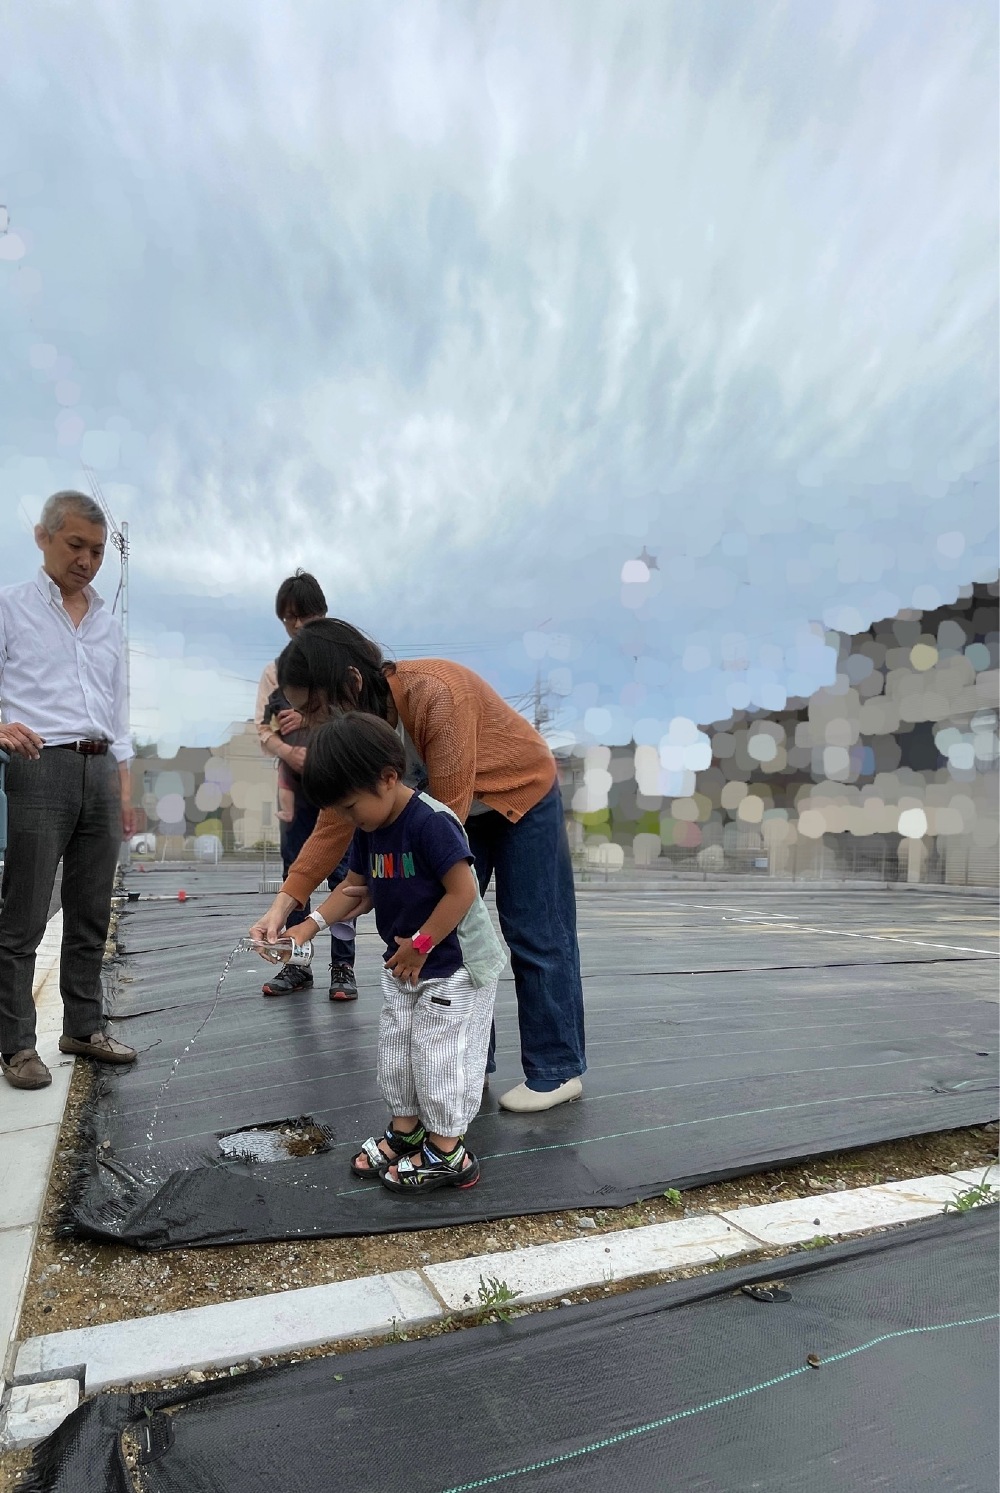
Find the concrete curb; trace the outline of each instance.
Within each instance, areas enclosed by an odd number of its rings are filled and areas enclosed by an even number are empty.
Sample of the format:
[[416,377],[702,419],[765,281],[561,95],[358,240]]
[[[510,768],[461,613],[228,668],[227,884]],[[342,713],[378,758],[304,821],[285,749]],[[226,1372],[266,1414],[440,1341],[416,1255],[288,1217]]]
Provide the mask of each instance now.
[[[354,1338],[382,1336],[444,1320],[448,1315],[475,1315],[484,1308],[480,1288],[500,1283],[514,1293],[516,1305],[558,1300],[572,1292],[660,1272],[758,1253],[770,1245],[806,1244],[820,1236],[857,1234],[941,1213],[945,1204],[985,1178],[978,1170],[961,1172],[765,1205],[485,1255],[403,1271],[42,1336],[25,1341],[16,1358],[15,1385],[74,1380],[88,1393],[138,1381],[174,1378],[194,1369],[218,1368]],[[991,1167],[985,1177],[990,1186],[1000,1182],[1000,1167]]]
[[0,1080],[0,1395],[10,1382],[15,1338],[37,1232],[58,1141],[75,1059],[59,1053],[58,1039],[62,1029],[62,1006],[59,990],[59,968],[63,917],[60,909],[49,920],[37,953],[33,991],[36,1008],[38,1052],[53,1073],[50,1087],[34,1092],[16,1091]]

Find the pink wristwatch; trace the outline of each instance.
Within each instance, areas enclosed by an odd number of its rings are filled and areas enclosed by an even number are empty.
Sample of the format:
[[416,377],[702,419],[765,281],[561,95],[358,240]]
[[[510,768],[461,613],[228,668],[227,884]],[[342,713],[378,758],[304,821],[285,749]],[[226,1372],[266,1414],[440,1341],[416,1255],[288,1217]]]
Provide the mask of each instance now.
[[416,949],[418,953],[425,956],[430,953],[434,946],[434,942],[430,935],[423,933],[417,933],[411,939],[412,946]]

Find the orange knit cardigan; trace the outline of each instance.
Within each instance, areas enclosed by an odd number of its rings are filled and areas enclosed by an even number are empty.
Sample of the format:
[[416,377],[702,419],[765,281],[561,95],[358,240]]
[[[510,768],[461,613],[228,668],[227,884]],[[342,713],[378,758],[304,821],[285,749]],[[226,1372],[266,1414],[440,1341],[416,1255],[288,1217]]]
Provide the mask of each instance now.
[[[387,680],[399,717],[428,769],[428,793],[451,808],[464,823],[474,797],[516,823],[550,791],[557,778],[555,761],[543,737],[478,675],[463,666],[446,660],[425,659],[399,662]],[[281,890],[303,905],[340,862],[352,839],[354,829],[330,809],[321,810],[313,832],[289,871]]]

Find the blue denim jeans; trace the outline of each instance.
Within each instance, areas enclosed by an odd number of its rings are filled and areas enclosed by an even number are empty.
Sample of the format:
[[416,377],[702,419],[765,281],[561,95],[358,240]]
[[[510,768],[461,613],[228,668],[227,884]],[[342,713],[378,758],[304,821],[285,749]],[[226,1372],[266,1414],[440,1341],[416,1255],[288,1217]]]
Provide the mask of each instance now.
[[[286,875],[314,829],[319,810],[296,792],[294,818],[289,822],[281,824],[280,841],[284,875]],[[346,964],[353,967],[355,960],[355,929],[353,923],[342,922],[331,925],[331,961],[333,965]],[[348,856],[346,855],[327,880],[327,885],[331,891],[345,878],[348,868]],[[302,911],[297,909],[288,915],[286,926],[290,928],[304,921],[311,910],[311,902],[307,901]]]
[[[465,825],[483,894],[495,873],[497,907],[501,929],[510,950],[518,1009],[522,1064],[525,1078],[563,1082],[586,1071],[583,998],[577,930],[574,880],[559,784],[515,824],[494,811],[471,817]],[[487,1072],[495,1071],[495,1030],[491,1036]]]

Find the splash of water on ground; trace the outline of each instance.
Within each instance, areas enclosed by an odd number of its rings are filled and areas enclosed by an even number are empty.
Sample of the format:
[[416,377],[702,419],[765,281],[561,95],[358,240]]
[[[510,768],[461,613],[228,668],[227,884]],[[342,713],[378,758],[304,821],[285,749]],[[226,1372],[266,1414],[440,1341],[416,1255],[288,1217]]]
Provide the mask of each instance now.
[[207,1013],[181,1052],[175,1059],[156,1097],[146,1138],[147,1145],[152,1146],[157,1116],[168,1087],[181,1063],[191,1049],[217,1009],[223,986],[233,962],[240,956],[254,951],[255,945],[249,938],[241,938],[227,958],[218,981],[214,998]]

